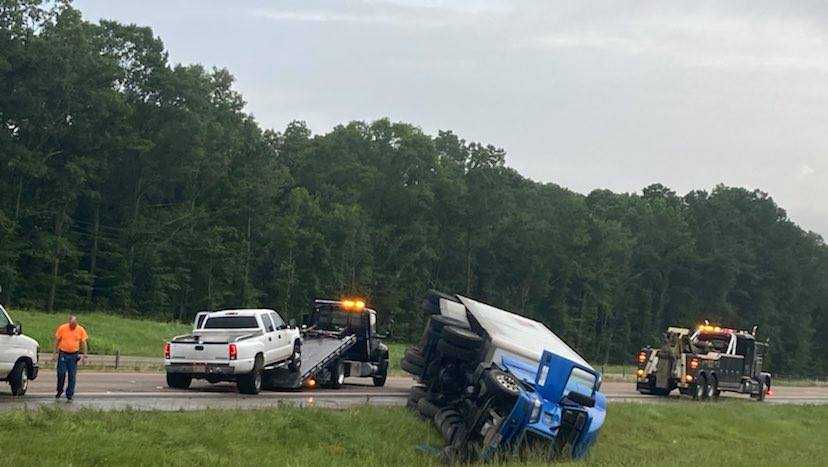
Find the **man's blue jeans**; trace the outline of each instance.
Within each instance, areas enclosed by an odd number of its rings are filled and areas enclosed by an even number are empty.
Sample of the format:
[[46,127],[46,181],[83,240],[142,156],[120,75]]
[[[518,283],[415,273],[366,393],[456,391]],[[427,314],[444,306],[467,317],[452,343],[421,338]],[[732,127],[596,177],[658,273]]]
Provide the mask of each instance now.
[[66,397],[69,399],[73,399],[76,383],[77,363],[80,356],[76,353],[68,353],[60,352],[57,367],[57,395],[63,394],[65,381],[68,375],[68,384],[66,387]]

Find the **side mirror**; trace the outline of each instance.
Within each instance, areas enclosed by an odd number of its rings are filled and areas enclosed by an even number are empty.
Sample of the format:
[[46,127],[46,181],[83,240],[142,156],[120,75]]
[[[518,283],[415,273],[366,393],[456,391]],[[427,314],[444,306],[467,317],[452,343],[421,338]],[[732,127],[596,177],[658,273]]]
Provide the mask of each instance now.
[[290,328],[294,328],[296,327],[296,323],[295,319],[291,319],[290,321],[289,319],[289,326]]
[[18,330],[18,327],[11,323],[10,323],[6,325],[5,330],[5,334],[10,335],[16,335]]

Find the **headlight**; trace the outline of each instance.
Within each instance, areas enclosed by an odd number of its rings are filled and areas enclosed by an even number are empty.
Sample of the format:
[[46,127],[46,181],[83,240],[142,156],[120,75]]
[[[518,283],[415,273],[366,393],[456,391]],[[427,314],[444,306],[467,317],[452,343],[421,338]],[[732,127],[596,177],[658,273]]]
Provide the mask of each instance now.
[[530,423],[535,423],[540,420],[541,409],[542,405],[539,397],[535,395],[532,399],[533,407],[530,417]]

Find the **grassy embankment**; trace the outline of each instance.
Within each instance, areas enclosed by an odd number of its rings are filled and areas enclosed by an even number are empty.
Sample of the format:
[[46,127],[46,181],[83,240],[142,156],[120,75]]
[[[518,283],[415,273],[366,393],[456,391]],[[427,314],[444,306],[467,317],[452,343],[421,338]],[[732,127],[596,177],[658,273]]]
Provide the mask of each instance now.
[[[437,465],[437,459],[415,448],[420,445],[440,446],[442,440],[432,426],[402,408],[363,407],[347,410],[285,408],[256,411],[144,412],[72,412],[56,409],[8,412],[0,426],[0,439],[25,439],[26,443],[12,443],[3,454],[9,465],[191,465],[323,465]],[[598,444],[582,465],[821,465],[828,455],[828,406],[813,407],[768,405],[735,401],[715,404],[613,404]]]

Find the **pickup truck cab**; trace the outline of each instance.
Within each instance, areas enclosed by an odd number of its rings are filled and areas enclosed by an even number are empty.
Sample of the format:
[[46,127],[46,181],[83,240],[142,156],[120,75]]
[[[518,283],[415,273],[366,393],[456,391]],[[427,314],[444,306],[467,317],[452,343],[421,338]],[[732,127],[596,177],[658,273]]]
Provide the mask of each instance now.
[[606,399],[600,391],[601,376],[577,353],[541,323],[462,296],[431,292],[424,305],[432,315],[419,345],[408,349],[400,367],[416,377],[421,385],[413,389],[409,404],[425,417],[431,417],[443,435],[447,444],[443,451],[444,460],[452,462],[487,461],[508,454],[543,453],[549,458],[577,459],[582,457],[596,440],[606,415]]
[[21,396],[25,394],[30,380],[36,379],[38,372],[38,343],[33,339],[22,334],[22,326],[13,322],[4,308],[0,304],[0,380],[8,382],[13,396]]
[[281,367],[297,368],[301,363],[301,348],[302,342],[299,329],[287,325],[276,311],[268,309],[244,309],[198,313],[192,334],[175,337],[164,346],[166,375],[168,386],[172,388],[185,389],[189,387],[193,379],[204,379],[213,384],[222,381],[237,382],[239,393],[257,394],[262,387],[263,381],[274,368]]

